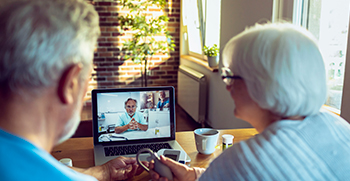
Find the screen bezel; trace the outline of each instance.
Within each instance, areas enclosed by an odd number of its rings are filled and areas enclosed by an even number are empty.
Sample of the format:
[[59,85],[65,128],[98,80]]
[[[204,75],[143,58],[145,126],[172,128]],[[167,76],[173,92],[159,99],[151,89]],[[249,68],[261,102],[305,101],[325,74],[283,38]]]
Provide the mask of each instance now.
[[[92,105],[93,127],[93,135],[94,145],[117,145],[132,144],[156,142],[162,142],[171,140],[175,140],[175,133],[176,129],[175,118],[175,94],[174,87],[170,86],[160,86],[158,87],[149,87],[127,88],[105,89],[94,89],[91,91],[92,101]],[[155,138],[149,139],[135,140],[121,141],[99,142],[98,139],[99,135],[98,130],[98,125],[97,94],[100,93],[108,93],[129,92],[133,92],[156,91],[162,91],[160,90],[169,91],[170,111],[170,137]]]

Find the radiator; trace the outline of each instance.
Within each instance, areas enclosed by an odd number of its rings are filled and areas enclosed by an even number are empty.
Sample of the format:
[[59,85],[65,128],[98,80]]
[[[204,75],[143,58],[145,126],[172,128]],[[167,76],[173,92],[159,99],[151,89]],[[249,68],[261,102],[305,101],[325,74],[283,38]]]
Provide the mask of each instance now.
[[177,90],[178,97],[178,103],[195,121],[199,123],[204,127],[206,118],[207,102],[207,85],[205,75],[190,68],[182,65],[180,65],[178,73],[178,92]]

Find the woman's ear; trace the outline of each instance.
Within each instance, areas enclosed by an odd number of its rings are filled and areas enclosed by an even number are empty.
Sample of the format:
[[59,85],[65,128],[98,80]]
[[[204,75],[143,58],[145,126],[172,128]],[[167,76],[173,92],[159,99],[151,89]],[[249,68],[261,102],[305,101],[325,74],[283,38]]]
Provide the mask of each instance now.
[[60,78],[59,83],[57,90],[57,93],[60,100],[63,104],[70,104],[74,102],[77,99],[74,97],[78,95],[80,79],[80,73],[82,69],[82,65],[83,64],[79,63],[78,64],[74,64],[68,67],[62,74]]

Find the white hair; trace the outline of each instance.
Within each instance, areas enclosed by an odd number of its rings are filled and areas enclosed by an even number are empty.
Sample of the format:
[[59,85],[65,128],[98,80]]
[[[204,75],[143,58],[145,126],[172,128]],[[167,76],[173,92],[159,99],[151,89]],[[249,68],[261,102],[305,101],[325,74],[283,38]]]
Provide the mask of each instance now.
[[19,88],[29,90],[35,90],[57,84],[58,79],[65,70],[73,64],[82,63],[85,67],[82,72],[86,72],[88,68],[92,65],[93,51],[98,37],[100,33],[98,15],[92,6],[83,1],[77,0],[23,0],[12,2],[1,8],[0,13],[0,83],[2,91],[9,92],[17,92]]
[[313,35],[305,29],[288,23],[269,23],[264,25],[257,24],[234,37],[228,42],[223,51],[223,61],[228,64],[233,73],[242,77],[246,84],[250,96],[261,108],[266,109],[282,117],[295,116],[306,116],[316,114],[324,103],[326,99],[327,90],[326,85],[326,76],[324,62],[316,41]]

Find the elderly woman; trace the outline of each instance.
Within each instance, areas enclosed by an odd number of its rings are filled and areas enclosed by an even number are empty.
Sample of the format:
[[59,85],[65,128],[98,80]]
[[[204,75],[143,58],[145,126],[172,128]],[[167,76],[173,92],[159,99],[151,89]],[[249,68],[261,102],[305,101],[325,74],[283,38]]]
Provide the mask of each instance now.
[[[350,178],[350,125],[340,117],[319,110],[326,100],[326,79],[324,63],[315,39],[307,30],[288,23],[273,24],[257,25],[244,31],[230,40],[223,51],[223,59],[222,78],[236,105],[234,112],[235,116],[248,122],[260,133],[250,139],[235,144],[214,160],[206,170],[202,168],[190,168],[163,157],[161,159],[172,171],[176,180],[306,180],[346,180]],[[160,176],[152,170],[152,178],[157,180]]]

